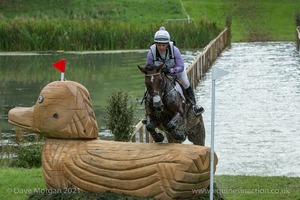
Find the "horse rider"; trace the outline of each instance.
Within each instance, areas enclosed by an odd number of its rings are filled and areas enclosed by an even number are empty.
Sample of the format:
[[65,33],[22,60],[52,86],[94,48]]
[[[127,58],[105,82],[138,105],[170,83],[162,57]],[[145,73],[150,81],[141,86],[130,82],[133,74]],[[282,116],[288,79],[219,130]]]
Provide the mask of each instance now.
[[165,27],[160,27],[160,29],[155,33],[154,38],[154,44],[150,48],[149,52],[148,52],[146,61],[146,65],[152,65],[159,66],[164,62],[165,66],[162,70],[163,72],[171,75],[172,76],[176,77],[181,86],[185,90],[184,94],[186,99],[192,106],[194,113],[198,115],[204,112],[204,108],[196,105],[195,95],[191,86],[188,79],[186,71],[184,66],[184,62],[181,56],[179,49],[175,46],[174,42],[170,40],[170,34],[166,31]]

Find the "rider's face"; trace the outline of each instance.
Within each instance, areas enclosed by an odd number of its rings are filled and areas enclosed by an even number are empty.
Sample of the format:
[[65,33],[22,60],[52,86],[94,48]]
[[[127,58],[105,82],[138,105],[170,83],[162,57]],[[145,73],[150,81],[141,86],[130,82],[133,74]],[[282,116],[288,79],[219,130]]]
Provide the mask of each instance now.
[[163,44],[157,43],[156,45],[159,52],[165,52],[168,45],[169,44]]

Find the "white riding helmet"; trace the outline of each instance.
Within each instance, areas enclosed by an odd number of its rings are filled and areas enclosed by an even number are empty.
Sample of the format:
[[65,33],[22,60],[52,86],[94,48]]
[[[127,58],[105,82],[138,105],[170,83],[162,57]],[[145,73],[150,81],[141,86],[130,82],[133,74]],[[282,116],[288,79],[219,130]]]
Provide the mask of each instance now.
[[168,31],[165,30],[165,27],[160,27],[160,29],[155,33],[154,38],[154,42],[157,43],[169,43],[170,41],[170,33],[169,35]]

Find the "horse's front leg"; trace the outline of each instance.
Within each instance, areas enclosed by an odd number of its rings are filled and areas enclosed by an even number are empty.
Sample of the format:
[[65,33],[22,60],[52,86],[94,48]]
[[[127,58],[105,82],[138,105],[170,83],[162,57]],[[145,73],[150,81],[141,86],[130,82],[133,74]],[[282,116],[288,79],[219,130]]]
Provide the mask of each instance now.
[[160,133],[155,131],[156,127],[157,127],[157,123],[155,123],[155,122],[151,120],[150,114],[151,112],[148,104],[147,103],[145,108],[146,110],[146,128],[147,130],[150,134],[155,142],[162,142],[164,139],[164,135]]
[[163,142],[164,138],[164,135],[158,132],[156,132],[156,125],[149,120],[147,124],[146,123],[146,128],[148,132],[149,132],[153,139],[156,143],[159,142]]

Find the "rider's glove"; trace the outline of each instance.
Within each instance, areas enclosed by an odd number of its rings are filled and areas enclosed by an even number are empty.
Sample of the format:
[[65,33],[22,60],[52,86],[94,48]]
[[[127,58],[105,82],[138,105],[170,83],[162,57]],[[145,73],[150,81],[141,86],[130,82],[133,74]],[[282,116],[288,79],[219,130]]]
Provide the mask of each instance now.
[[166,66],[162,68],[162,71],[165,73],[170,73],[170,69]]
[[175,69],[174,68],[170,68],[169,71],[171,74],[175,73]]

